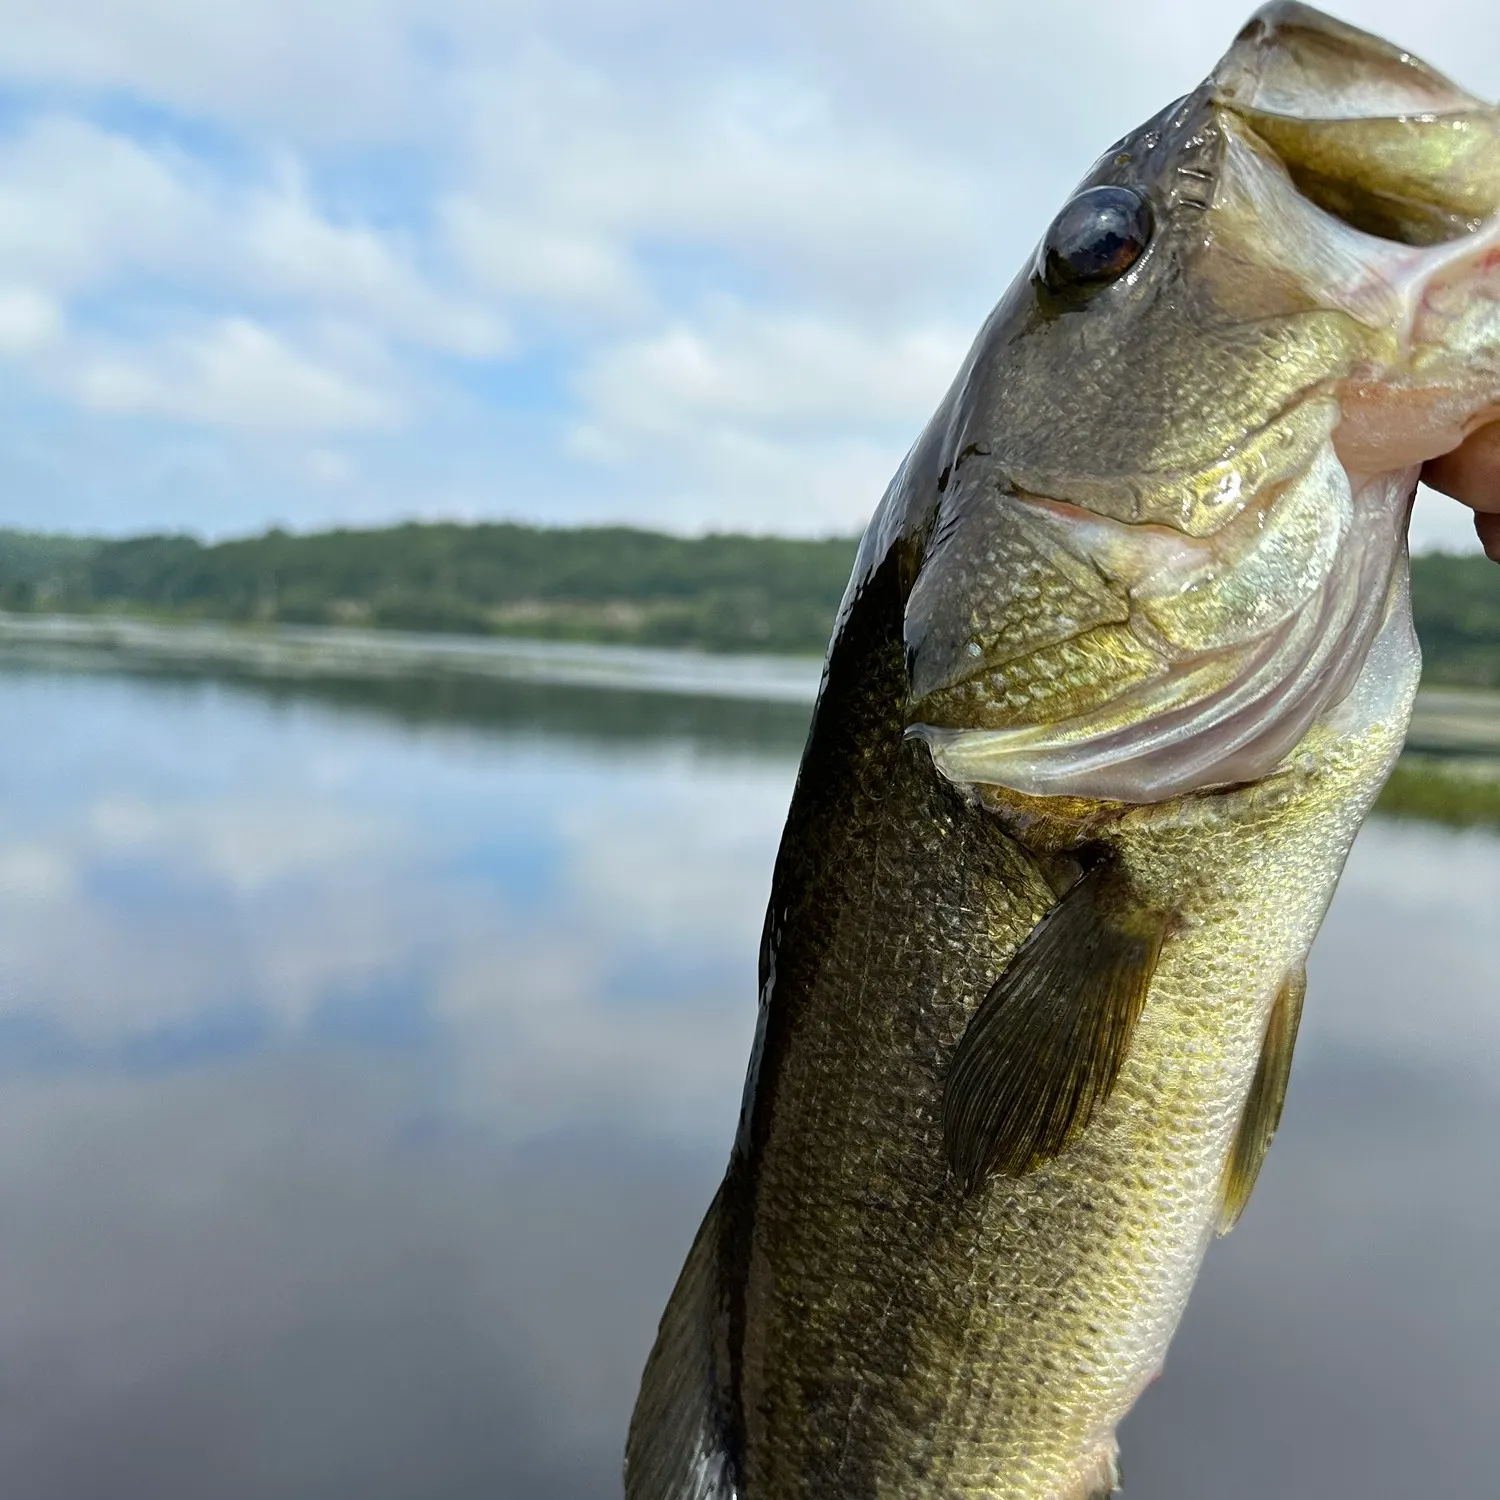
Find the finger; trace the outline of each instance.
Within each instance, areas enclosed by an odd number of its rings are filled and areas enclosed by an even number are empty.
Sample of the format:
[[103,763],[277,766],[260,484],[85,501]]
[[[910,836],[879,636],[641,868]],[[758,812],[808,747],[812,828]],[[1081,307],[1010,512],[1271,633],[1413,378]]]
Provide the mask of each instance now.
[[1475,528],[1487,556],[1493,561],[1500,562],[1500,513],[1490,512],[1478,512],[1475,517]]
[[1485,427],[1470,435],[1459,448],[1426,464],[1422,476],[1423,481],[1431,487],[1458,500],[1479,512],[1500,512],[1500,421]]

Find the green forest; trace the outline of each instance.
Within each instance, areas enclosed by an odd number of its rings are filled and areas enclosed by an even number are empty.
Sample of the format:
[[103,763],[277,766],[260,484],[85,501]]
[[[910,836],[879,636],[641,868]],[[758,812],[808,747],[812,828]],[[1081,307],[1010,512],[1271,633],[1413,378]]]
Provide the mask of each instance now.
[[[11,612],[126,613],[146,618],[298,623],[525,636],[737,651],[822,653],[855,554],[855,538],[800,540],[727,534],[687,538],[622,527],[548,529],[509,524],[411,524],[388,528],[295,535],[277,529],[257,537],[206,544],[183,534],[105,540],[0,530],[0,608]],[[1500,570],[1481,557],[1433,554],[1413,560],[1414,606],[1430,683],[1500,687]]]
[[856,542],[846,538],[818,541],[727,535],[691,539],[621,527],[552,530],[507,524],[412,524],[377,530],[339,530],[299,536],[276,530],[257,537],[206,545],[186,535],[146,536],[109,542],[0,532],[0,609],[126,613],[152,617],[338,625],[699,647],[717,651],[822,652],[852,561]]

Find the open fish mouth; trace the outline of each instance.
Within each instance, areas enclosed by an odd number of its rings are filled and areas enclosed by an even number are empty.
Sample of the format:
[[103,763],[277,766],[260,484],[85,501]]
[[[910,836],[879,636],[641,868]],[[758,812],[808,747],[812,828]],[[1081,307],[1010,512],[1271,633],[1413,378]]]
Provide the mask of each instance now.
[[[1422,466],[1500,414],[1500,113],[1406,53],[1300,5],[1279,3],[1257,12],[1211,77],[1170,123],[1202,119],[1177,171],[1205,181],[1203,141],[1213,141],[1212,195],[1196,205],[1191,247],[1156,297],[1180,296],[1188,281],[1225,326],[1281,320],[1308,355],[1308,375],[1265,425],[1246,432],[1229,412],[1215,464],[1122,509],[1106,482],[1033,479],[1023,464],[976,465],[946,500],[907,611],[912,733],[928,742],[937,768],[954,782],[996,784],[1024,794],[1145,803],[1267,776],[1351,689],[1382,630],[1411,638],[1405,562],[1406,523]],[[943,551],[986,547],[999,595],[987,605],[954,588]],[[1191,328],[1176,347],[1189,378],[1198,358]]]

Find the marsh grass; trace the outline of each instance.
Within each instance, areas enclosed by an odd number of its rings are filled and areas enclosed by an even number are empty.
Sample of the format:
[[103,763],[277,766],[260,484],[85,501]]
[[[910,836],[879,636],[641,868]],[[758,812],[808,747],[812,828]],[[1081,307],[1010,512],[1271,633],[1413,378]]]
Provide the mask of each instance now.
[[1459,827],[1500,827],[1500,760],[1489,758],[1451,758],[1409,752],[1401,758],[1375,805],[1377,812],[1392,816],[1435,821]]

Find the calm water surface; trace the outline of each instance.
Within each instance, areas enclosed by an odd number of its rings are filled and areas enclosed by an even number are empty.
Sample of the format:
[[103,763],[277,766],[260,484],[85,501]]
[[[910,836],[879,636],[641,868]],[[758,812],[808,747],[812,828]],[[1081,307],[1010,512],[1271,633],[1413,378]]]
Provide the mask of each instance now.
[[[0,1493],[8,1500],[422,1500],[614,1498],[622,1434],[654,1323],[726,1155],[752,1027],[756,937],[804,723],[798,706],[505,684],[270,682],[148,677],[24,667],[11,658],[0,681],[0,1253]],[[1500,1382],[1500,840],[1378,821],[1363,833],[1318,948],[1286,1122],[1240,1230],[1213,1251],[1166,1370],[1123,1432],[1128,1500],[1389,1500],[1495,1493],[1494,1431]]]

